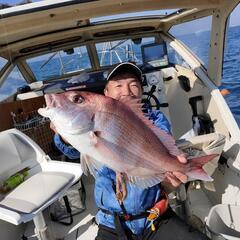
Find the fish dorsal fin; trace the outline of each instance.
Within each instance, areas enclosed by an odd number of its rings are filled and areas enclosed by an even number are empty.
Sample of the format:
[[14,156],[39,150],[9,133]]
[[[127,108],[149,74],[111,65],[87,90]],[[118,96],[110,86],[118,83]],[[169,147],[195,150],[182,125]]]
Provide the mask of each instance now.
[[119,101],[123,103],[131,109],[135,114],[139,114],[144,116],[142,112],[143,103],[142,105],[141,100],[141,99],[136,97],[126,96],[124,98],[120,98],[120,100]]
[[177,157],[179,161],[184,163],[187,162],[187,161],[183,152],[176,146],[176,142],[174,138],[169,134],[163,130],[160,129],[155,126],[153,126],[153,129],[152,129],[156,135],[160,140],[162,143],[168,150],[170,154]]
[[176,145],[175,139],[171,136],[171,135],[157,127],[146,117],[142,111],[143,104],[141,103],[141,99],[139,98],[134,98],[130,96],[127,96],[119,100],[123,103],[133,111],[135,115],[137,115],[144,123],[147,126],[151,129],[160,140],[162,143],[167,149],[171,155],[176,156],[179,160],[181,162],[185,162],[186,160],[184,155],[181,150],[180,151]]

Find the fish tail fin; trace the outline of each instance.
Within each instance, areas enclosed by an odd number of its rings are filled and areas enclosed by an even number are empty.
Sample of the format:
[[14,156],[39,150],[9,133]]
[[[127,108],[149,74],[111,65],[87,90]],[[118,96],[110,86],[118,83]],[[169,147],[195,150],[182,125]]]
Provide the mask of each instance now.
[[190,160],[190,172],[189,170],[186,174],[189,178],[189,180],[195,180],[197,179],[205,181],[213,181],[213,179],[206,173],[202,167],[207,163],[212,160],[219,155],[217,154],[211,154],[209,155],[203,156],[194,158]]

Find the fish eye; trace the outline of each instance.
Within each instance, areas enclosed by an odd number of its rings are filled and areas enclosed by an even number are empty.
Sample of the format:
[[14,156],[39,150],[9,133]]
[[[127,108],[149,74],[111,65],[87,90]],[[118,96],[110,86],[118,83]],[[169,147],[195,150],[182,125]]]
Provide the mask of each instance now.
[[76,95],[72,97],[72,102],[75,103],[79,103],[77,104],[83,103],[85,99],[80,95]]

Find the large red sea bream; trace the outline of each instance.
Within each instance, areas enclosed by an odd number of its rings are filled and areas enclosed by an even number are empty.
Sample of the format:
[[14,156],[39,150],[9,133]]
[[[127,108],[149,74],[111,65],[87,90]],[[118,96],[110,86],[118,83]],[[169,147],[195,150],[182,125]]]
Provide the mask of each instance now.
[[[187,164],[180,163],[178,159],[184,158],[184,156],[176,146],[174,139],[170,135],[156,127],[144,116],[141,110],[141,105],[138,99],[127,97],[118,101],[102,95],[87,92],[73,91],[59,94],[53,94],[45,96],[47,107],[39,109],[39,112],[42,116],[50,118],[60,135],[70,143],[75,148],[80,151],[90,172],[94,175],[96,170],[105,165],[117,172],[125,173],[130,181],[144,188],[150,187],[162,181],[166,176],[166,172],[174,172],[178,171],[183,173],[191,179],[211,180],[211,178],[203,171],[202,166],[216,156],[215,154],[196,158],[189,160]],[[80,163],[84,166],[84,162]]]

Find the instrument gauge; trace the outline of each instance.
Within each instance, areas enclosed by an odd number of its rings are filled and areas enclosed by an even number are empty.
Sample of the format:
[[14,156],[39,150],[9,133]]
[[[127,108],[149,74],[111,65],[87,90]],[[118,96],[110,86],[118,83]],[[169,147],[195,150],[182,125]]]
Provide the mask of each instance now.
[[159,81],[157,77],[154,75],[150,75],[147,79],[148,84],[151,85],[157,85]]

